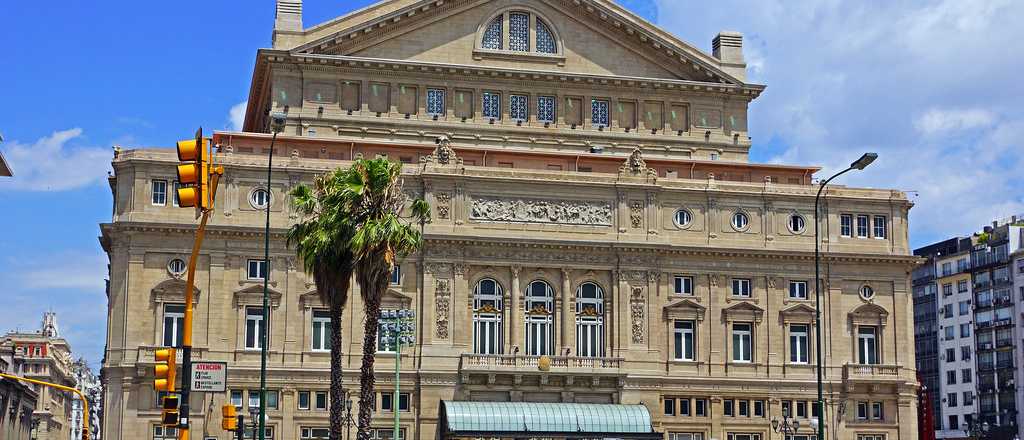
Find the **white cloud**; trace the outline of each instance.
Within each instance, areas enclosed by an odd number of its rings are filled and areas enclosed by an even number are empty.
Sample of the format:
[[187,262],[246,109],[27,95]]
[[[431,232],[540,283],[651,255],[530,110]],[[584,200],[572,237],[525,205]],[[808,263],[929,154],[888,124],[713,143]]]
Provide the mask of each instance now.
[[15,141],[5,144],[5,153],[14,174],[12,178],[0,180],[0,186],[35,191],[58,191],[69,190],[103,182],[107,175],[112,157],[112,153],[109,149],[94,147],[70,147],[69,142],[81,137],[83,132],[79,127],[66,130],[57,131],[30,144],[25,144]]
[[673,0],[654,0],[658,5],[659,25],[710,52],[711,37],[724,28],[742,31],[750,78],[769,87],[749,108],[754,160],[825,166],[820,175],[847,165],[865,151],[878,151],[880,159],[866,170],[845,176],[838,183],[918,191],[910,223],[915,246],[974,231],[993,219],[1024,211],[1024,181],[1019,180],[1024,164],[1019,133],[1024,129],[1024,115],[1013,87],[1024,68],[1024,51],[1011,42],[1024,40],[1024,2],[1008,0],[897,0],[885,2],[852,2],[837,0],[722,0],[710,8],[703,4]]
[[243,127],[245,114],[247,106],[247,100],[231,107],[228,117],[231,129],[235,131],[241,131]]
[[981,109],[937,109],[933,108],[918,117],[914,124],[918,131],[926,135],[931,135],[946,132],[972,129],[991,126],[995,121],[995,115],[988,111]]

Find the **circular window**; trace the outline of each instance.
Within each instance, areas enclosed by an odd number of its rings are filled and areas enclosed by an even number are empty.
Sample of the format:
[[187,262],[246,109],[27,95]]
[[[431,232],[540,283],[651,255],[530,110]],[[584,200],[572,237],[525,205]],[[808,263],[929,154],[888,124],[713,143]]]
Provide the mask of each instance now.
[[874,297],[875,293],[872,287],[865,285],[860,290],[860,295],[863,299],[868,300],[872,299]]
[[174,276],[180,276],[185,272],[186,268],[186,263],[182,259],[178,258],[174,258],[168,262],[167,269],[170,274]]
[[692,215],[688,210],[684,209],[680,209],[675,212],[674,218],[674,222],[676,226],[681,228],[687,226],[691,223],[692,219]]
[[746,214],[741,212],[734,213],[732,220],[732,224],[733,228],[740,231],[745,230],[748,226],[749,222],[749,218]]
[[266,209],[269,204],[270,200],[270,193],[265,189],[261,188],[257,188],[251,192],[249,197],[249,201],[252,207],[256,209]]
[[791,232],[799,234],[804,232],[805,228],[805,219],[798,214],[792,214],[789,219],[789,223],[788,225]]

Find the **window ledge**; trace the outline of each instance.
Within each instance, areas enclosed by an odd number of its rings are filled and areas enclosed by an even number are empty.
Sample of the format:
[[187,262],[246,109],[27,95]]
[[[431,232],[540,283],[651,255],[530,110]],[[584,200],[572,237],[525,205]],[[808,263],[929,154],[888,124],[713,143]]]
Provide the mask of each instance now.
[[556,64],[564,67],[566,59],[563,54],[545,54],[534,52],[519,52],[504,50],[482,49],[478,48],[473,50],[473,56],[474,60],[493,59],[518,60],[526,60],[545,63]]

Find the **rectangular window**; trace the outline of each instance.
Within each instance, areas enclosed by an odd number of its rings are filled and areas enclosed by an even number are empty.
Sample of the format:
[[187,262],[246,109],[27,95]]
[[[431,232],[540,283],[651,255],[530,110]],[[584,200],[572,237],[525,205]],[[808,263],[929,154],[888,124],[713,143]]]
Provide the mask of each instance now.
[[693,277],[688,276],[675,275],[674,278],[674,293],[681,295],[693,295]]
[[952,262],[946,262],[942,264],[942,276],[948,276],[952,274]]
[[444,116],[446,111],[446,91],[442,89],[427,88],[427,106],[426,110],[428,115],[435,116]]
[[808,299],[808,289],[807,291],[808,283],[805,281],[789,281],[789,298],[794,299]]
[[726,416],[734,416],[734,401],[730,399],[725,399],[727,400],[723,400],[723,414]]
[[967,406],[973,405],[974,395],[973,396],[973,391],[965,391],[961,394],[963,394],[963,403],[966,407]]
[[971,324],[966,323],[964,324],[960,324],[960,337],[965,338],[970,336],[970,326]]
[[[955,349],[953,348],[947,348],[945,352],[945,358],[947,363],[950,363],[955,362]],[[952,330],[952,327],[947,328]]]
[[965,383],[964,384],[973,382],[972,381],[972,369],[969,368],[961,370],[961,383]]
[[538,121],[551,123],[555,122],[555,110],[556,100],[554,96],[540,96],[537,98],[538,106]]
[[263,280],[267,275],[267,261],[260,259],[250,259],[247,263],[247,275],[248,279],[253,280]]
[[526,95],[512,94],[509,97],[509,106],[510,116],[513,121],[528,121],[528,108],[529,110],[528,98]]
[[675,416],[676,412],[676,399],[672,398],[664,398],[664,415],[669,416]]
[[750,404],[748,400],[737,400],[737,412],[738,416],[745,417],[750,417],[750,410],[749,406]]
[[792,324],[790,327],[790,359],[791,363],[800,364],[808,364],[808,351],[809,347],[808,340],[808,325],[802,324]]
[[867,238],[869,232],[868,227],[869,217],[866,215],[857,215],[857,238]]
[[703,440],[704,438],[702,433],[680,432],[670,432],[668,435],[668,440]]
[[[958,405],[958,394],[956,393],[947,393],[947,399],[946,397],[948,407],[957,407]],[[954,426],[956,425],[952,425],[950,426]]]
[[733,361],[736,362],[748,363],[752,361],[752,324],[748,323],[734,323],[732,331],[733,355]]
[[300,440],[329,440],[329,428],[318,428],[302,427],[300,430]]
[[[267,403],[266,407],[269,409],[277,409],[279,403],[278,392],[275,390],[267,390],[266,393]],[[258,408],[260,401],[260,394],[258,390],[250,390],[248,396],[248,402],[249,408]]]
[[857,420],[867,420],[869,415],[868,412],[868,402],[857,402]]
[[970,300],[966,300],[968,301],[960,301],[959,304],[959,315],[962,316],[966,315],[970,313]]
[[796,418],[808,418],[807,411],[807,401],[795,401],[796,413]]
[[678,402],[679,415],[687,417],[691,416],[690,399],[684,398],[680,398]]
[[885,440],[885,435],[883,434],[859,434],[857,438],[857,440]]
[[945,340],[953,340],[955,337],[955,328],[951,326],[948,326],[944,328],[945,338]]
[[700,417],[707,417],[707,399],[694,399],[694,412],[695,416]]
[[765,417],[765,401],[761,400],[757,400],[753,402],[753,417]]
[[859,357],[858,359],[861,364],[879,364],[877,345],[877,327],[869,326],[858,326],[858,349]]
[[599,127],[609,127],[609,101],[604,100],[592,99],[592,112],[591,125]]
[[846,214],[842,214],[840,217],[841,222],[840,235],[843,237],[852,237],[852,215]]
[[152,193],[152,205],[164,206],[166,203],[167,180],[153,180],[151,185]]
[[751,297],[751,279],[732,279],[732,295],[742,297]]
[[261,349],[263,340],[266,334],[266,330],[268,320],[264,320],[263,309],[260,307],[246,307],[246,314],[245,343],[245,349]]
[[399,264],[395,264],[391,274],[391,278],[390,283],[392,285],[400,285],[402,278],[401,267]]
[[727,434],[726,440],[762,440],[761,433],[737,433],[731,432]]
[[327,410],[328,404],[328,392],[324,391],[318,391],[314,393],[314,401],[316,410]]
[[250,390],[248,393],[248,408],[258,408],[260,404],[260,398],[259,391],[255,390]]
[[695,361],[695,336],[694,338],[695,325],[694,321],[684,321],[678,320],[674,322],[674,356],[675,360],[688,361]]
[[781,405],[782,413],[784,417],[791,417],[793,416],[792,409],[792,401],[785,400],[780,403],[782,404]]
[[952,283],[944,283],[942,287],[943,295],[944,297],[953,295],[953,288]]
[[947,371],[947,377],[946,384],[949,385],[954,385],[957,383],[956,380],[957,375],[955,370],[949,370],[951,371]]
[[501,120],[501,94],[494,92],[483,92],[482,97],[482,108],[484,119]]
[[[394,393],[388,392],[381,392],[381,412],[392,412],[394,405]],[[409,411],[409,400],[410,396],[409,393],[399,393],[398,405],[400,411],[405,412]]]
[[871,415],[874,420],[884,420],[884,408],[882,402],[872,402],[871,407]]
[[329,351],[331,344],[331,321],[329,311],[319,310],[314,310],[312,318],[312,345],[311,349],[314,351]]
[[163,347],[183,347],[184,314],[185,308],[183,304],[164,304],[163,329]]
[[241,409],[243,406],[243,394],[242,390],[230,390],[230,401],[236,408]]
[[971,350],[970,346],[961,346],[961,360],[970,360],[971,358]]
[[298,410],[310,410],[310,391],[300,391],[296,394],[298,394]]
[[887,238],[887,216],[882,216],[876,215],[873,219],[873,228],[874,238],[879,239],[883,239]]
[[173,206],[178,207],[180,206],[180,200],[179,196],[178,191],[181,187],[180,182],[174,181],[172,185],[172,202]]

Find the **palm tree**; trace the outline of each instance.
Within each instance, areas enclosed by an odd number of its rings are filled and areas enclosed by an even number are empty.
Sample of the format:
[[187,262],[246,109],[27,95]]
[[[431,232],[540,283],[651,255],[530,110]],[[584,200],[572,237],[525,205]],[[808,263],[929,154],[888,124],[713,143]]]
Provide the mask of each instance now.
[[301,184],[290,193],[295,207],[304,219],[293,226],[288,233],[288,243],[296,246],[297,255],[301,259],[306,273],[312,275],[319,297],[330,309],[330,337],[331,341],[330,368],[330,439],[335,440],[341,439],[345,412],[345,394],[342,381],[343,355],[341,323],[344,307],[347,302],[354,269],[354,257],[349,244],[354,232],[354,220],[344,197],[344,184],[348,179],[346,175],[350,170],[339,169],[315,179],[313,188]]
[[[392,272],[397,261],[420,248],[422,241],[421,232],[401,216],[409,199],[402,191],[401,164],[390,162],[382,158],[371,160],[357,160],[346,175],[345,196],[352,211],[351,215],[358,219],[350,244],[351,251],[355,257],[356,277],[365,309],[363,352],[360,373],[360,401],[358,419],[358,440],[368,440],[370,436],[371,410],[374,394],[374,369],[381,299],[389,284]],[[428,220],[429,208],[425,201],[418,199],[411,202],[411,216],[422,224]]]

